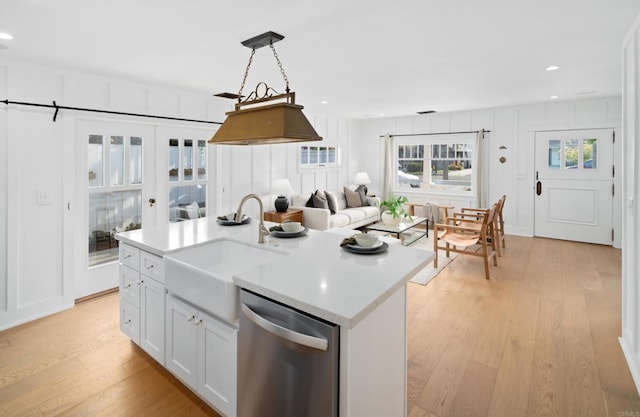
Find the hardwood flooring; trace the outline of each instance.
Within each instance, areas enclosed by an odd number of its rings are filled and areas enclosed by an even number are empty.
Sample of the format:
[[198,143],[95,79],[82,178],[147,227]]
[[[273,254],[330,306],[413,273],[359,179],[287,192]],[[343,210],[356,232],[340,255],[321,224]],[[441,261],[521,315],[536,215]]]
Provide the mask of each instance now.
[[[491,267],[491,280],[485,280],[481,259],[461,255],[426,286],[408,284],[408,417],[483,416],[592,416],[623,417],[640,416],[640,400],[618,343],[621,327],[621,268],[620,251],[610,247],[544,239],[508,236],[506,250],[497,267]],[[72,309],[0,333],[0,416],[218,416],[213,411],[123,335],[118,328],[118,294],[109,294],[77,305]]]
[[640,400],[618,342],[621,330],[621,252],[611,247],[547,239],[508,236],[506,249],[497,267],[491,267],[491,280],[485,280],[481,259],[459,256],[427,286],[409,284],[408,411],[410,417],[483,416],[533,416],[600,417],[640,416]]

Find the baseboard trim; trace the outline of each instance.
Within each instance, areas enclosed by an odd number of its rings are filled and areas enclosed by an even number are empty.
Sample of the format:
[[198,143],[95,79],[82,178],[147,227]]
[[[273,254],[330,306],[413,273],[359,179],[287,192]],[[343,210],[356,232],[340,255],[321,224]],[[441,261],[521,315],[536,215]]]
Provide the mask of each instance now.
[[92,300],[96,298],[117,292],[120,288],[116,287],[111,289],[106,290],[83,297],[79,298],[75,300],[75,305],[81,304],[81,303]]
[[633,350],[630,345],[628,345],[626,341],[623,337],[619,337],[619,342],[626,360],[637,390],[640,396],[640,365],[639,358],[633,354]]

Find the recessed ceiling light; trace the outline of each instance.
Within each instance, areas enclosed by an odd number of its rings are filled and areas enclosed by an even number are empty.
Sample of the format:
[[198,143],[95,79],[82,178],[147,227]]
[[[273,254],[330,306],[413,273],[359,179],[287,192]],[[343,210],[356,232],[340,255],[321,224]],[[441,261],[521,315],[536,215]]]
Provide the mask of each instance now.
[[554,100],[559,98],[559,96],[555,95],[553,95],[549,97],[550,99]]
[[14,39],[13,36],[7,33],[0,32],[0,39],[6,40],[10,40]]
[[322,103],[320,104],[328,104],[328,101],[324,100],[320,102]]
[[546,71],[554,71],[559,69],[560,67],[555,65],[551,65],[546,68]]
[[384,116],[384,113],[379,113],[378,116]]

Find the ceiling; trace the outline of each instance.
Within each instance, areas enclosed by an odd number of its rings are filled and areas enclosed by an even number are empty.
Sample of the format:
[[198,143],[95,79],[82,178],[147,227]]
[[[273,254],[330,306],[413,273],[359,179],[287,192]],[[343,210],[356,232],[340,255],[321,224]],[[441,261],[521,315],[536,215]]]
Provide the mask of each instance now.
[[[360,118],[409,115],[428,110],[444,112],[550,101],[552,94],[566,100],[621,94],[621,46],[625,34],[640,11],[639,0],[458,0],[454,1],[436,0],[326,0],[320,1],[286,0],[109,0],[0,0],[0,32],[12,33],[14,40],[0,40],[0,58],[14,59],[211,93],[237,93],[251,52],[239,42],[272,29],[286,38],[275,45],[297,99],[308,111]],[[262,80],[281,92],[285,85],[269,47],[257,49],[244,92],[250,91]],[[558,71],[544,71],[550,65],[559,65]]]

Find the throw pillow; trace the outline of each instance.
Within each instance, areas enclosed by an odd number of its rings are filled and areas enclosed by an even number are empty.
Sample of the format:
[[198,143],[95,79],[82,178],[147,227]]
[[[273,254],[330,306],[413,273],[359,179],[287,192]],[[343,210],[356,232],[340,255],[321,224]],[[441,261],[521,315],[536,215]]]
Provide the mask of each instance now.
[[335,214],[337,212],[338,208],[338,201],[336,196],[332,193],[328,191],[325,191],[325,194],[326,198],[331,214]]
[[308,207],[314,207],[313,200],[313,196],[314,194],[312,193],[307,201],[306,200],[305,206]]
[[324,193],[320,194],[321,193],[317,193],[312,195],[313,204],[315,208],[318,208],[329,209],[328,203],[325,197],[324,198]]
[[359,207],[363,206],[361,197],[359,193],[348,188],[349,187],[344,187],[344,191],[347,203],[347,207],[353,208],[354,207]]

